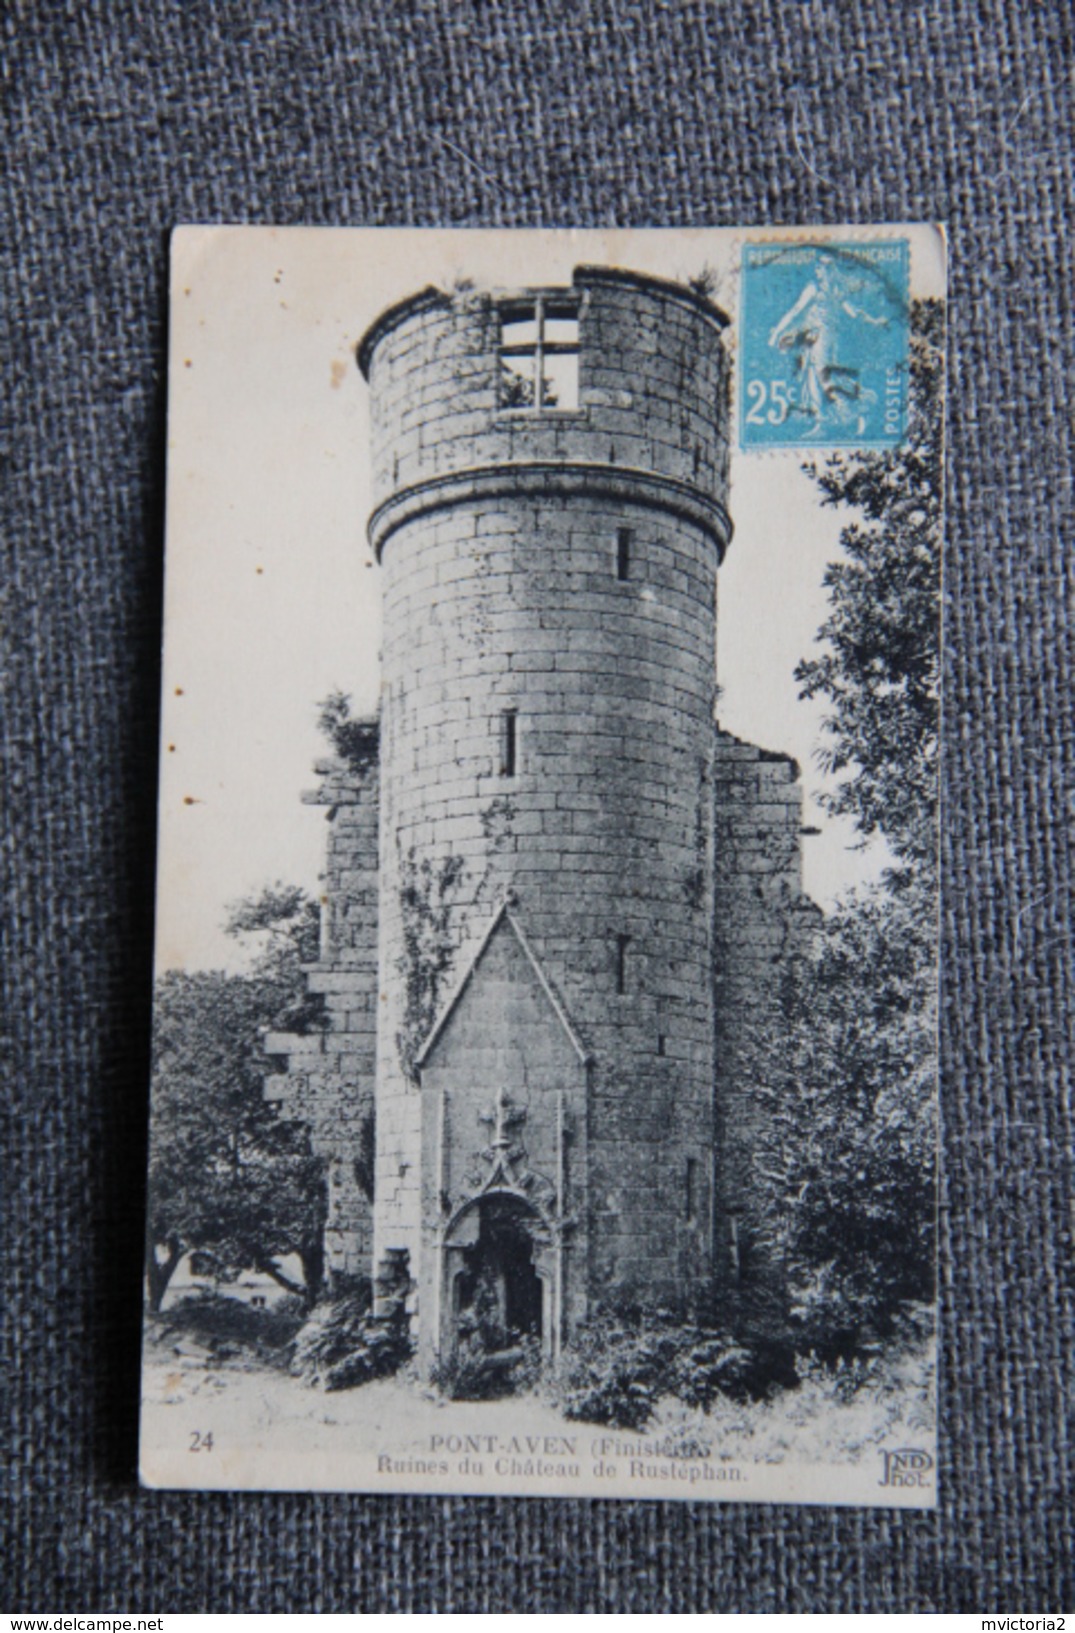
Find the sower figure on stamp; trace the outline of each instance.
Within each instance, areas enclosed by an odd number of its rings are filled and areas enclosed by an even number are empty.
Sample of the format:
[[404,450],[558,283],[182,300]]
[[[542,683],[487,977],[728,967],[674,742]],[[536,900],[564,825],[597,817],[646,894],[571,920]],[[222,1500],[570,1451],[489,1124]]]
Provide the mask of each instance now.
[[849,301],[850,288],[830,256],[818,256],[812,279],[806,284],[795,303],[771,331],[768,345],[792,354],[794,372],[802,378],[797,401],[789,401],[788,412],[801,414],[812,422],[808,435],[819,435],[828,419],[844,425],[856,420],[859,434],[867,428],[865,411],[876,399],[875,394],[861,385],[858,370],[840,362],[837,355],[841,327],[846,318],[876,327],[888,327],[886,315],[874,316]]

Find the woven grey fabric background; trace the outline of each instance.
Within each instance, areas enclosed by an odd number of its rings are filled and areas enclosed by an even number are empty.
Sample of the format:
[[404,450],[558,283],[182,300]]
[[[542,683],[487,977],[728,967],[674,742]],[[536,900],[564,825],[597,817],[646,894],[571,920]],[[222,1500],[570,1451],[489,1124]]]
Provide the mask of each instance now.
[[[8,1076],[4,1107],[4,1428],[0,1608],[83,1609],[1036,1609],[1074,1607],[1071,1447],[1070,835],[1075,807],[1070,540],[1072,515],[1072,4],[1060,3],[632,0],[391,0],[167,5],[161,0],[15,0],[3,18],[4,541],[7,558],[4,851],[10,895],[3,926]],[[946,220],[952,253],[946,720],[942,1503],[937,1515],[677,1504],[140,1493],[134,1479],[150,967],[163,494],[167,231],[179,221],[375,224],[717,224],[908,219]]]

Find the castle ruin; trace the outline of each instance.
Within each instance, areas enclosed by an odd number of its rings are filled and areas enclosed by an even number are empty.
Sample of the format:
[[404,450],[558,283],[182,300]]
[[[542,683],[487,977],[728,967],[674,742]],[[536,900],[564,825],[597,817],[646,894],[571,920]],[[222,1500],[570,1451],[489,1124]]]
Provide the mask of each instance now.
[[750,1154],[760,1112],[742,1044],[752,1017],[776,1003],[780,974],[811,914],[800,884],[801,793],[794,761],[732,738],[715,723],[717,571],[732,534],[727,510],[729,365],[720,310],[692,288],[625,271],[580,266],[570,286],[499,293],[426,289],[382,314],[357,348],[372,399],[375,500],[368,533],[383,578],[383,680],[379,720],[355,724],[355,753],[318,765],[329,827],[321,957],[306,978],[325,1003],[324,1031],[267,1040],[288,1066],[269,1088],[287,1114],[306,1122],[329,1175],[326,1263],[336,1282],[371,1274],[382,1309],[403,1291],[423,1366],[451,1352],[480,1298],[496,1302],[504,1332],[533,1338],[554,1358],[599,1306],[735,1307],[745,1279],[759,1272]]

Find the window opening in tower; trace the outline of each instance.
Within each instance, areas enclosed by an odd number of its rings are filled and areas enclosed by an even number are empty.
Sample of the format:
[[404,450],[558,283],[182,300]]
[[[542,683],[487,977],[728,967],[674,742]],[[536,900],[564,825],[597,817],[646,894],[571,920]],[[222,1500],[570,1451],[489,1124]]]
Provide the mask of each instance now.
[[686,1161],[685,1198],[685,1215],[687,1224],[693,1224],[697,1222],[698,1214],[698,1195],[699,1163],[697,1158],[688,1157]]
[[501,717],[501,774],[506,777],[512,777],[516,774],[517,762],[517,711],[510,709],[503,711]]
[[506,408],[536,411],[551,409],[577,409],[579,402],[579,323],[575,308],[538,297],[534,301],[501,308],[500,353],[501,405]]
[[618,995],[626,995],[627,987],[627,952],[631,937],[626,934],[619,934],[616,938],[616,990]]

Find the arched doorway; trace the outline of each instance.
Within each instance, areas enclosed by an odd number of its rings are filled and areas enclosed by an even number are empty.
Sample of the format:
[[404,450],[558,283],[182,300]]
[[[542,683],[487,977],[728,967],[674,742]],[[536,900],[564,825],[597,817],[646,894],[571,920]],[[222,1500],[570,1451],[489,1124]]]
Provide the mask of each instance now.
[[546,1287],[547,1274],[537,1263],[548,1234],[538,1214],[525,1200],[508,1192],[491,1192],[474,1204],[453,1235],[452,1318],[452,1347],[462,1341],[493,1354],[533,1340],[544,1346],[547,1340]]

